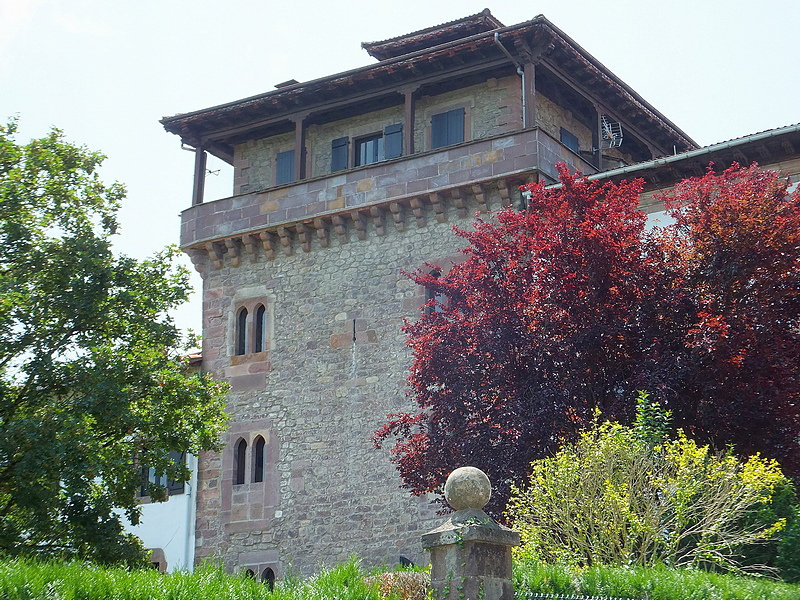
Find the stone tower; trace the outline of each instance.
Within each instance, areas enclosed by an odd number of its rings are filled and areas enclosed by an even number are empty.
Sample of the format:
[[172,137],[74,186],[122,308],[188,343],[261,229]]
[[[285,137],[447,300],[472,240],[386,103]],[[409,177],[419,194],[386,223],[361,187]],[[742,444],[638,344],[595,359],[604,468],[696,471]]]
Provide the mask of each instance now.
[[[424,562],[419,536],[439,522],[427,498],[411,498],[404,490],[386,451],[375,450],[369,436],[393,413],[410,409],[404,386],[410,358],[400,329],[404,318],[415,319],[427,298],[403,273],[433,263],[445,268],[459,257],[451,226],[468,227],[474,215],[519,203],[519,184],[538,180],[553,181],[557,161],[588,174],[613,173],[629,166],[697,148],[694,142],[544,17],[507,27],[486,12],[387,40],[362,45],[376,61],[365,67],[302,83],[289,81],[264,94],[161,120],[164,126],[197,152],[192,205],[182,213],[181,244],[203,277],[203,369],[230,383],[229,410],[232,418],[223,451],[199,457],[195,560],[218,555],[232,570],[249,569],[261,577],[281,577],[290,565],[301,574],[357,553],[372,562],[394,564],[402,557]],[[234,165],[232,197],[203,203],[203,185],[207,152]]]

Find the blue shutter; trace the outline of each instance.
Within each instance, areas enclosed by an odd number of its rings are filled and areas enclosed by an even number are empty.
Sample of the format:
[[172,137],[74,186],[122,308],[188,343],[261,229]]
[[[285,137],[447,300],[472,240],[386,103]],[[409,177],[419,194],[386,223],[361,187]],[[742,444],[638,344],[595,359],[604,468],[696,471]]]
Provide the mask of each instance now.
[[332,140],[331,161],[331,172],[334,172],[347,169],[348,163],[348,137],[343,137]]
[[433,150],[448,145],[447,138],[447,113],[440,113],[432,116],[431,121],[431,146]]
[[568,148],[577,154],[579,151],[579,141],[577,137],[569,131],[562,127],[560,130],[560,139],[563,144]]
[[459,108],[447,112],[448,145],[458,144],[464,141],[464,120],[465,112],[463,108]]
[[276,185],[279,185],[292,182],[294,181],[294,174],[295,150],[289,150],[278,154],[276,158]]
[[402,129],[402,124],[394,124],[385,128],[384,133],[384,156],[386,160],[401,157],[402,155],[403,146]]
[[458,108],[453,110],[433,115],[431,121],[431,129],[432,127],[431,140],[432,148],[434,149],[460,143],[464,141],[464,132],[465,112],[464,108]]

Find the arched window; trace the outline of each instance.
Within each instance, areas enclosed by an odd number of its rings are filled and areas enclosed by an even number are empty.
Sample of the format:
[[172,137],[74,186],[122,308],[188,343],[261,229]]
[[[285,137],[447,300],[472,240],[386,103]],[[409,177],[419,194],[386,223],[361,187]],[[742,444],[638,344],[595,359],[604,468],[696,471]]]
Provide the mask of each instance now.
[[247,322],[248,312],[246,308],[242,308],[237,314],[236,321],[236,334],[235,355],[243,355],[247,353]]
[[245,576],[248,578],[255,580],[255,573],[252,569],[248,568],[245,572]]
[[245,471],[246,461],[247,443],[244,439],[240,439],[235,445],[234,468],[234,484],[241,484],[245,483]]
[[260,304],[256,309],[254,322],[255,328],[255,343],[254,352],[264,352],[267,350],[266,345],[266,310],[264,305]]
[[270,568],[266,568],[261,575],[261,581],[267,585],[270,591],[274,591],[275,575],[274,570]]
[[253,482],[264,482],[265,458],[265,440],[262,436],[258,436],[255,441],[253,447]]

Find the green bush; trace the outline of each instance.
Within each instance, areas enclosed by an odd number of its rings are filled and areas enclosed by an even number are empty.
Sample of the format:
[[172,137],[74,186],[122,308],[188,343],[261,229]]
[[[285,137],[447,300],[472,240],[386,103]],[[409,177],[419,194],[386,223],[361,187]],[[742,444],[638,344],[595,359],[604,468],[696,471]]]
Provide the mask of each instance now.
[[[533,462],[528,488],[514,489],[507,514],[525,543],[519,554],[548,562],[587,567],[604,564],[621,566],[662,564],[678,567],[698,567],[736,571],[769,570],[769,564],[759,563],[753,551],[748,559],[747,551],[773,540],[790,520],[769,510],[775,493],[789,484],[774,461],[755,456],[741,461],[729,451],[716,453],[678,433],[676,439],[659,442],[651,426],[649,435],[642,435],[641,428],[631,428],[607,422],[583,433],[577,443],[565,447],[553,457]],[[771,564],[776,566],[778,543]],[[788,558],[786,549],[781,556]]]

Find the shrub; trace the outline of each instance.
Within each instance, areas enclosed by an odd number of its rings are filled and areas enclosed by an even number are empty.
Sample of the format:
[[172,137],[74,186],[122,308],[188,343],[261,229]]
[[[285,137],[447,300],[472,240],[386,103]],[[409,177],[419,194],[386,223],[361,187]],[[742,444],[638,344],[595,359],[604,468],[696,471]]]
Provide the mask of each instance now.
[[653,438],[635,429],[607,422],[582,433],[577,443],[563,447],[555,456],[533,462],[528,488],[513,490],[508,515],[525,543],[520,554],[551,562],[582,566],[605,565],[652,565],[662,563],[672,566],[700,567],[737,571],[756,571],[768,568],[765,564],[745,560],[744,550],[773,539],[788,521],[764,509],[770,505],[777,487],[789,484],[775,461],[756,456],[741,460],[728,451],[715,452],[678,433],[676,438],[653,446]]

